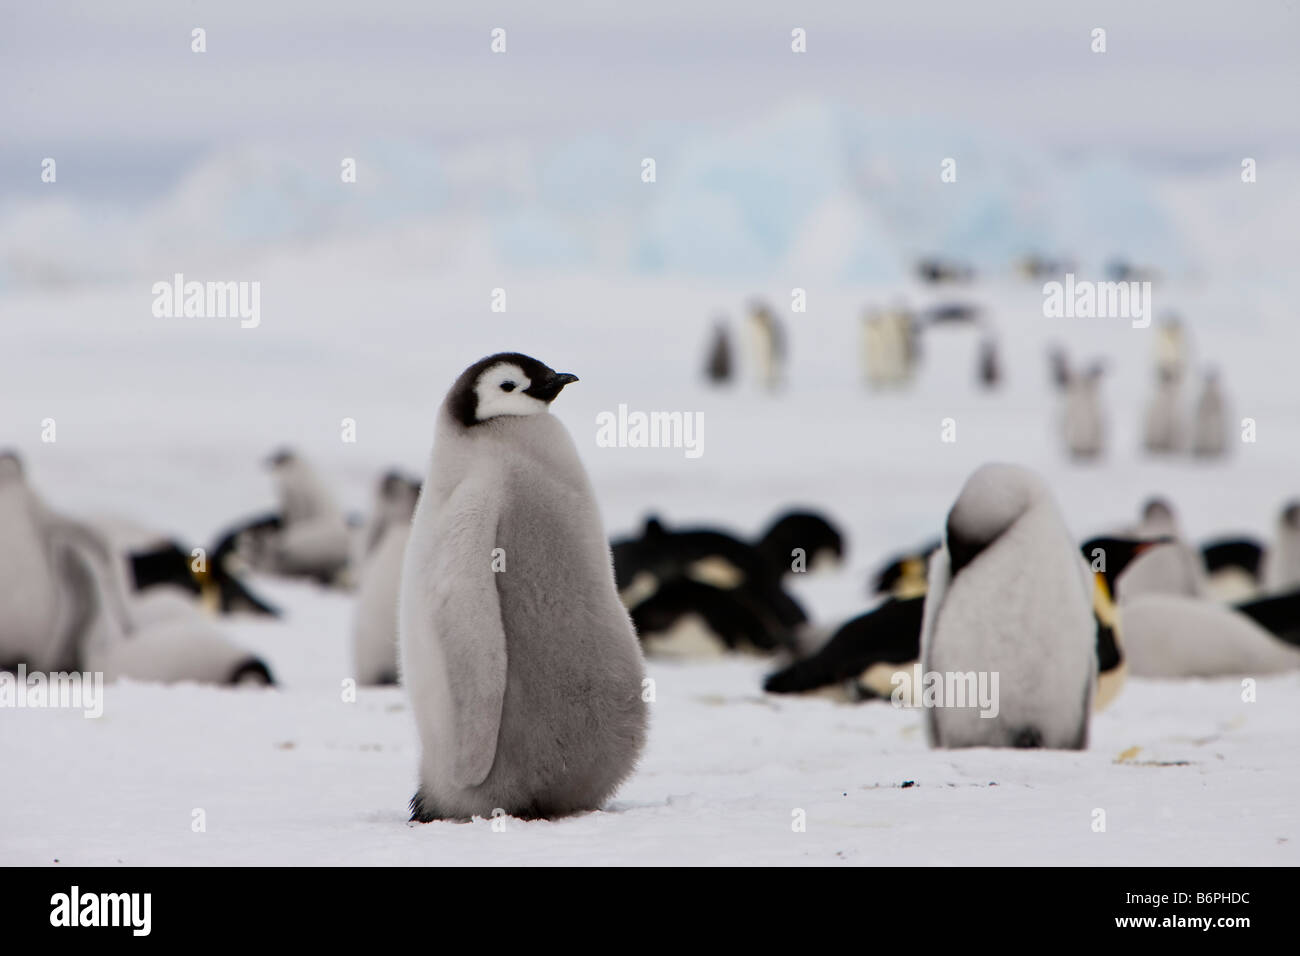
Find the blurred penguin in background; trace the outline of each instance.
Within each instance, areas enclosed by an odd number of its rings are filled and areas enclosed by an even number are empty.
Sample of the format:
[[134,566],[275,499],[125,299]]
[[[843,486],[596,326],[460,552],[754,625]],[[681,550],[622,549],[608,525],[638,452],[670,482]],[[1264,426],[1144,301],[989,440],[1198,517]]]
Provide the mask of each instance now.
[[1227,603],[1235,603],[1252,599],[1258,596],[1261,588],[1261,573],[1265,548],[1256,540],[1248,536],[1217,538],[1202,544],[1201,555],[1210,595],[1215,599]]
[[883,312],[870,309],[862,318],[862,358],[866,382],[872,388],[890,388],[905,385],[911,378],[917,354],[914,323],[911,315],[905,307],[896,306]]
[[1188,363],[1188,345],[1186,332],[1180,320],[1174,316],[1164,320],[1156,330],[1154,349],[1154,361],[1158,376],[1169,375],[1175,383],[1182,382]]
[[1264,556],[1262,576],[1265,590],[1271,593],[1300,588],[1300,501],[1292,501],[1285,506],[1278,522],[1276,533],[1271,546]]
[[79,669],[78,618],[63,597],[64,581],[69,572],[69,555],[61,524],[28,481],[21,458],[11,450],[0,453],[0,670],[15,670],[20,664],[39,672]]
[[755,377],[758,383],[765,389],[776,390],[784,384],[787,353],[784,329],[780,321],[765,303],[756,302],[751,305],[747,326]]
[[1196,403],[1193,427],[1192,452],[1199,457],[1220,457],[1226,452],[1227,444],[1228,424],[1224,398],[1220,387],[1217,373],[1213,369],[1206,372],[1201,394]]
[[712,339],[707,358],[705,369],[706,378],[712,385],[727,385],[732,380],[733,369],[732,347],[725,322],[720,320],[715,323]]
[[313,468],[297,454],[288,450],[279,450],[267,460],[278,491],[280,528],[269,541],[269,570],[282,574],[312,577],[323,583],[334,583],[347,566],[350,555],[350,532],[343,514]]
[[769,526],[755,546],[772,567],[779,570],[783,578],[794,573],[814,572],[840,566],[844,557],[844,545],[842,533],[823,515],[808,511],[790,511],[781,515]]
[[397,684],[399,654],[397,613],[403,561],[410,533],[412,519],[419,496],[420,483],[391,470],[379,482],[368,536],[368,547],[360,564],[361,570],[353,622],[352,645],[355,678],[360,685]]
[[1103,454],[1105,446],[1105,424],[1100,401],[1100,383],[1105,366],[1100,362],[1095,362],[1081,374],[1072,374],[1067,387],[1064,420],[1064,440],[1071,457],[1077,461],[1088,461],[1097,459]]
[[1160,541],[1137,556],[1115,582],[1115,596],[1117,600],[1148,594],[1174,594],[1199,598],[1210,596],[1209,584],[1200,552],[1188,544],[1171,503],[1162,498],[1152,498],[1145,503],[1140,521],[1125,533],[1146,541]]
[[1148,453],[1157,454],[1177,453],[1184,448],[1184,440],[1180,394],[1180,380],[1169,367],[1160,367],[1157,373],[1156,392],[1148,407],[1144,433],[1144,447]]
[[978,361],[978,381],[981,387],[987,390],[995,389],[1000,383],[1002,378],[1001,360],[996,339],[990,335],[983,338],[980,343]]
[[1064,392],[1069,388],[1072,377],[1071,367],[1068,356],[1064,349],[1058,345],[1053,345],[1049,350],[1048,354],[1051,384],[1059,391]]

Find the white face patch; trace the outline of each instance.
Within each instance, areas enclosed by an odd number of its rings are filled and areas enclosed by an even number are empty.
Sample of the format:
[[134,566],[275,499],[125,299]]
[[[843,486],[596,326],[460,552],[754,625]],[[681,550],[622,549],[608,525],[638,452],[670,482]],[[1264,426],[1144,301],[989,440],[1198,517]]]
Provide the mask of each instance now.
[[491,366],[481,373],[474,387],[477,400],[475,418],[480,422],[503,415],[525,416],[547,411],[548,403],[523,393],[532,383],[519,366],[509,362],[502,362]]

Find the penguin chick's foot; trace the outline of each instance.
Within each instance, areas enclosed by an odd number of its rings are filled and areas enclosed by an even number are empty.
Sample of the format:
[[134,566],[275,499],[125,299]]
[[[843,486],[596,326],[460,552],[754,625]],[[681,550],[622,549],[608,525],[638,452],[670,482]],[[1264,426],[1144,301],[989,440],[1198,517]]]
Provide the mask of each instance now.
[[411,799],[409,805],[412,814],[409,822],[427,823],[442,818],[427,801],[421,787]]

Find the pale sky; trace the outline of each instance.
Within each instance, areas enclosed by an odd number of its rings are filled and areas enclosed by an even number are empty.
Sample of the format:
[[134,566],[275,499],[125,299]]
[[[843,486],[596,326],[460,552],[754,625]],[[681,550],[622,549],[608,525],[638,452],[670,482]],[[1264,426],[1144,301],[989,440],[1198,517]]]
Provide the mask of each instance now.
[[[595,5],[574,2],[432,3],[415,0],[220,0],[75,0],[10,5],[0,32],[0,129],[0,187],[33,151],[92,152],[137,190],[211,148],[242,142],[411,137],[445,142],[625,131],[663,122],[722,122],[762,112],[785,96],[827,97],[875,114],[950,118],[1064,150],[1111,150],[1162,158],[1300,152],[1300,0],[1166,0],[1066,3],[1039,0],[763,3],[685,0]],[[491,28],[507,29],[507,54],[489,53]],[[808,53],[790,52],[790,30],[807,29]],[[206,28],[208,53],[190,52],[190,30]],[[1090,51],[1092,28],[1107,29],[1107,53]]]

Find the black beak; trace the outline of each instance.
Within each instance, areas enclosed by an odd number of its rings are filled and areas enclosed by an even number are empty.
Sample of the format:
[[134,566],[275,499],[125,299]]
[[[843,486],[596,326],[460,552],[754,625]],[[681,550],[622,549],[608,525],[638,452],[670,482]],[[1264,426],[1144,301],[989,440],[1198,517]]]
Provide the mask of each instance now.
[[555,373],[549,378],[532,384],[524,393],[545,402],[551,402],[565,386],[578,381],[578,377],[570,373]]

